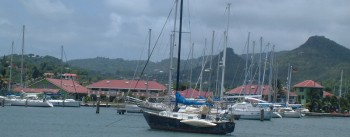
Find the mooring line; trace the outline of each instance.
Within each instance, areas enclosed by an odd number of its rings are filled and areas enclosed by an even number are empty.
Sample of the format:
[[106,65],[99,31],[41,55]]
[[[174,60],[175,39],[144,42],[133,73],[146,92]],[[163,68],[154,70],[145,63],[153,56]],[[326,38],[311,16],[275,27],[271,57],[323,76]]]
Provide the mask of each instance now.
[[127,114],[126,116],[120,119],[118,119],[118,120],[106,125],[105,127],[107,127],[122,120],[126,118],[127,116],[128,118]]
[[126,118],[132,116],[136,116],[134,115],[126,115],[126,116],[115,121],[111,123],[106,125],[105,127],[107,127],[120,121]]

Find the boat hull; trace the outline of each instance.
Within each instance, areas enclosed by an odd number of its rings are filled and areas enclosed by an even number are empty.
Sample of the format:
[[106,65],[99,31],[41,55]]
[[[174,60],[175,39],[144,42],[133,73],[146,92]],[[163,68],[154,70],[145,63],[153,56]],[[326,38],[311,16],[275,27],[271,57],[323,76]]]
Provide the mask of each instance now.
[[9,100],[9,101],[12,107],[13,106],[21,106],[36,107],[53,107],[53,104],[49,102],[45,101],[35,100],[30,100],[20,99],[17,99],[13,100]]
[[80,101],[70,101],[56,100],[47,100],[55,106],[60,107],[80,107],[81,105],[80,106]]
[[204,126],[195,126],[181,122],[184,119],[181,119],[173,117],[162,116],[155,113],[149,112],[143,112],[143,114],[147,122],[151,129],[156,129],[173,131],[186,132],[198,133],[215,134],[225,134],[234,132],[235,124],[232,120],[232,122],[215,122],[216,125],[214,126],[202,127]]
[[263,116],[261,115],[261,111],[234,111],[233,114],[236,115],[241,116],[238,118],[242,119],[253,120],[261,120],[263,118],[263,120],[271,120],[272,116],[272,112],[270,111],[266,111],[262,112],[265,114]]

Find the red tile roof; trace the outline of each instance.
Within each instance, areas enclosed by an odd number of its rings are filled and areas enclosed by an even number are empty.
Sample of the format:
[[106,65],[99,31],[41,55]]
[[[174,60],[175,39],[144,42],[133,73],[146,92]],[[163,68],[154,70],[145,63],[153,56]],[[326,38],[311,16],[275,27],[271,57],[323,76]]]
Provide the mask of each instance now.
[[334,95],[326,91],[323,91],[323,97],[330,96],[334,96]]
[[61,85],[61,79],[46,78],[46,80],[55,85],[70,93],[86,93],[86,94],[88,93],[88,89],[85,87],[79,84],[78,83],[78,82],[71,80],[62,79],[62,88]]
[[299,96],[294,92],[290,92],[289,95],[290,96]]
[[[187,90],[180,91],[180,93],[183,97],[188,98],[199,98],[199,94],[203,97],[207,97],[206,98],[210,96],[213,96],[213,92],[200,91],[202,92],[198,93],[200,92],[194,89],[190,88],[191,89],[185,89]],[[191,96],[192,94],[192,97]]]
[[[94,83],[88,86],[88,88],[102,88],[119,89],[139,89],[143,90],[147,89],[147,81],[141,80],[140,81],[134,80],[101,80],[101,81]],[[155,81],[148,81],[148,90],[166,90],[166,87],[163,85]],[[136,84],[137,82],[137,86]]]
[[65,73],[61,75],[64,76],[68,76],[73,77],[77,77],[77,74]]
[[58,89],[54,89],[38,88],[25,88],[17,87],[12,89],[14,90],[12,91],[18,92],[22,92],[22,91],[26,93],[45,93],[43,92],[48,93],[56,93],[60,90]]
[[293,86],[293,88],[299,87],[303,87],[316,88],[325,88],[323,86],[316,82],[312,80],[306,80]]
[[[260,94],[260,92],[258,92],[258,85],[246,85],[245,88],[246,89],[246,93],[242,93],[244,92],[244,86],[240,86],[231,90],[230,90],[225,93],[230,94]],[[262,94],[264,95],[268,95],[269,87],[268,85],[264,85],[263,88],[263,90]]]

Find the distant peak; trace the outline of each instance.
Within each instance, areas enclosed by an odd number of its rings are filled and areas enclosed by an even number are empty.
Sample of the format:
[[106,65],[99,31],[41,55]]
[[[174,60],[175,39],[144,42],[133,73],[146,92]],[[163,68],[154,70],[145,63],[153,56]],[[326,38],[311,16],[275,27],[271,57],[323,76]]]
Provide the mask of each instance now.
[[335,44],[335,42],[329,39],[324,36],[316,36],[318,35],[314,36],[309,37],[309,38],[305,43],[304,45],[318,45],[322,44],[321,45],[325,44],[327,45],[331,45]]

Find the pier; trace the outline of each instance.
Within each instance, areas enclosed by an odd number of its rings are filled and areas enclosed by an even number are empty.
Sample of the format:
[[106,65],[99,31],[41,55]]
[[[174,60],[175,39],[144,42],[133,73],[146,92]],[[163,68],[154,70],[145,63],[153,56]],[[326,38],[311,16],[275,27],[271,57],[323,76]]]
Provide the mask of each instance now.
[[323,113],[311,112],[307,112],[303,114],[305,114],[305,116],[312,116],[327,117],[350,117],[349,113]]

